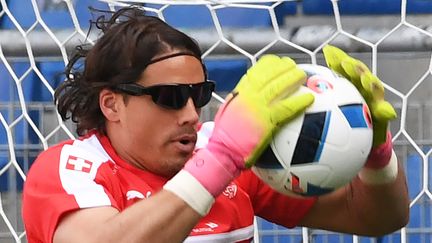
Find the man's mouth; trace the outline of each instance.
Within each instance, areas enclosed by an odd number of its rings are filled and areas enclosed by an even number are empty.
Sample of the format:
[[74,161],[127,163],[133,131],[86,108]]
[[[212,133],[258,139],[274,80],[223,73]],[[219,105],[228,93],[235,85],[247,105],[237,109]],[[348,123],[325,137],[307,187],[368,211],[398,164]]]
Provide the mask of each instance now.
[[195,147],[196,139],[197,141],[197,136],[195,135],[186,134],[178,137],[173,140],[176,144],[176,146],[181,152],[188,153],[192,153]]

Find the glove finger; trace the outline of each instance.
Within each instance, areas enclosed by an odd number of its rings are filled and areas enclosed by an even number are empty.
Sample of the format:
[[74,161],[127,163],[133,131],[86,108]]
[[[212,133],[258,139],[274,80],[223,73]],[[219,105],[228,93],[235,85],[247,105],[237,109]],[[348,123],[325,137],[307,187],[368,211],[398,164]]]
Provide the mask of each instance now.
[[278,127],[279,127],[288,121],[294,118],[302,112],[314,102],[314,97],[312,93],[300,94],[302,95],[291,96],[287,98],[277,102],[269,108],[270,114],[271,123]]
[[247,72],[243,75],[234,89],[233,92],[238,92],[248,90],[255,90],[259,89],[258,86],[260,86],[263,81],[263,80],[267,80],[266,68],[261,67],[269,64],[270,63],[275,62],[275,58],[279,58],[277,56],[271,55],[265,55],[259,59],[257,63],[256,63],[247,70]]
[[222,103],[218,110],[215,116],[215,120],[218,120],[220,116],[224,113],[225,108],[226,108],[228,103],[232,101],[231,100],[236,96],[232,93],[229,93],[226,97],[223,104]]
[[248,86],[254,90],[259,91],[274,79],[288,71],[296,66],[295,62],[291,59],[287,57],[281,58],[275,55],[266,55],[261,57],[255,65],[247,71],[248,82],[249,82]]
[[349,78],[347,74],[341,64],[342,60],[343,60],[349,56],[345,53],[345,52],[338,48],[331,45],[327,45],[323,48],[323,52],[326,63],[329,68],[333,70],[347,78]]
[[331,69],[337,72],[342,75],[349,80],[361,91],[361,87],[362,89],[360,78],[362,74],[366,72],[370,72],[368,68],[364,63],[357,59],[351,57],[343,51],[338,48],[328,45],[323,49],[327,64]]
[[279,57],[275,55],[264,55],[258,60],[256,64],[249,69],[246,74],[249,83],[247,84],[254,90],[259,90],[270,80],[271,80],[276,73],[282,72],[283,71],[276,68],[281,66],[277,65],[280,61]]
[[387,135],[388,123],[386,122],[384,123],[378,123],[374,124],[373,129],[373,142],[372,146],[375,147],[385,143],[386,141]]
[[388,102],[384,100],[380,100],[380,101],[372,103],[370,108],[372,115],[372,116],[374,123],[378,123],[376,122],[382,123],[386,123],[391,120],[395,119],[397,116],[397,114],[395,110],[392,105]]
[[392,105],[386,101],[382,100],[381,101],[373,103],[371,108],[373,124],[373,147],[375,147],[385,143],[387,137],[387,133],[389,121],[394,119],[398,116]]
[[300,86],[306,82],[306,73],[300,69],[296,68],[289,71],[278,77],[265,87],[261,92],[262,96],[268,104],[279,98],[286,97],[291,94],[298,90]]
[[242,77],[237,84],[232,92],[233,93],[234,93],[238,92],[242,90],[246,90],[250,89],[251,85],[251,81],[250,83],[246,74],[242,76]]
[[343,61],[342,59],[341,65],[344,70],[346,74],[346,76],[354,85],[358,86],[362,85],[360,83],[360,78],[361,74],[360,70],[361,62],[356,59],[353,58],[348,56]]
[[281,59],[280,66],[281,64],[283,69],[284,67],[284,70],[290,70],[296,68],[297,65],[295,61],[292,59],[288,57],[282,57]]
[[374,75],[370,72],[366,72],[361,75],[361,84],[364,91],[364,95],[367,95],[367,98],[364,96],[368,101],[368,99],[373,100],[383,100],[384,98],[384,94],[385,92],[384,87],[378,77]]

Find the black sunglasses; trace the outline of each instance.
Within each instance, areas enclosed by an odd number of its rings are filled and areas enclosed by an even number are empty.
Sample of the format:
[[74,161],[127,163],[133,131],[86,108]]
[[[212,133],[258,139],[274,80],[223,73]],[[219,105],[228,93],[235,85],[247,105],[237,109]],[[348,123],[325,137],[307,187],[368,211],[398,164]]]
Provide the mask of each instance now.
[[196,84],[171,84],[157,85],[145,87],[136,83],[129,83],[119,84],[113,87],[114,90],[123,92],[127,94],[135,96],[148,95],[152,97],[153,102],[162,107],[169,109],[180,109],[184,107],[188,100],[190,96],[193,101],[196,108],[200,108],[207,104],[211,100],[212,94],[215,88],[215,83],[212,81],[206,81]]

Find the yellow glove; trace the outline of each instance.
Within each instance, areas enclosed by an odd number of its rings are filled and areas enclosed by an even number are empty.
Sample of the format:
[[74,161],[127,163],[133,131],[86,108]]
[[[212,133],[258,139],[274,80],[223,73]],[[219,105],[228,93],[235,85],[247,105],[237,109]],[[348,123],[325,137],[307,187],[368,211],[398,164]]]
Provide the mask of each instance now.
[[245,168],[250,168],[268,145],[273,135],[283,124],[292,119],[313,103],[314,97],[311,93],[291,96],[306,81],[306,75],[304,71],[298,68],[295,62],[291,59],[287,57],[279,57],[275,55],[266,55],[259,59],[257,63],[249,69],[239,82],[233,91],[227,98],[225,103],[219,110],[215,119],[215,127],[212,136],[209,141],[209,149],[218,155],[218,151],[228,154],[239,169]]
[[379,78],[373,74],[365,64],[359,60],[351,57],[346,53],[340,49],[331,45],[327,45],[323,49],[325,59],[328,67],[351,81],[363,96],[368,105],[372,115],[373,129],[373,147],[376,147],[386,142],[388,125],[389,121],[395,119],[397,115],[392,105],[384,99],[384,88]]

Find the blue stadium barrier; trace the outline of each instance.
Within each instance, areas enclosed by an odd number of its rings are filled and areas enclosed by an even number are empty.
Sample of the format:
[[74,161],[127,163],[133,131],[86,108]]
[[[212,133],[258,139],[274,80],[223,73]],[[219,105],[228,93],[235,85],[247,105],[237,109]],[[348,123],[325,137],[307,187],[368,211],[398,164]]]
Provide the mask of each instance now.
[[[64,71],[65,65],[63,61],[53,61],[49,62],[41,62],[37,64],[39,70],[46,79],[50,86],[54,89],[58,87],[65,79]],[[34,90],[33,101],[49,102],[53,103],[53,96],[45,86],[39,81],[40,85]]]
[[[335,234],[326,234],[314,235],[313,238],[313,242],[317,243],[336,242],[351,242],[352,240],[352,235],[333,233]],[[361,240],[360,242],[362,242]]]
[[274,233],[274,230],[279,230],[283,231],[287,229],[286,228],[281,226],[279,226],[267,221],[261,218],[258,220],[259,224],[259,228],[261,233],[260,236],[260,242],[264,243],[283,242],[301,242],[302,238],[301,233],[297,234],[286,234],[286,232],[285,232],[281,234]]
[[[187,29],[208,28],[214,28],[214,24],[211,17],[209,9],[205,6],[179,5],[172,5],[164,9],[163,13],[167,23],[177,28]],[[241,77],[246,71],[249,65],[248,60],[238,59],[234,60],[230,59],[219,59],[217,60],[209,60],[205,62],[208,72],[209,79],[216,81],[216,91],[231,91]],[[271,27],[271,21],[269,13],[265,10],[261,10],[242,8],[223,8],[216,11],[219,20],[222,27],[235,28],[264,27]],[[283,18],[287,15],[291,15],[296,13],[296,2],[285,2],[275,8],[277,19],[279,24],[283,24]],[[163,5],[153,4],[147,4],[144,6],[152,8],[159,9]],[[150,16],[156,14],[149,12]]]
[[249,64],[248,60],[244,59],[237,59],[221,60],[206,60],[205,63],[207,69],[208,75],[208,79],[216,81],[216,92],[228,92],[232,90],[243,75],[245,74]]
[[[50,29],[55,29],[74,28],[73,23],[69,12],[66,7],[65,3],[55,5],[49,6],[44,6],[44,1],[39,1],[40,5],[39,8],[41,17]],[[36,17],[31,1],[15,0],[8,0],[8,8],[21,26],[25,29],[27,29],[35,23]],[[88,8],[90,6],[99,9],[108,10],[108,5],[100,1],[88,0],[76,0],[74,3],[74,7],[81,27],[85,31],[89,26],[89,20],[93,18]],[[16,29],[11,20],[4,14],[2,23],[0,25],[1,28],[10,29]]]
[[[28,153],[36,152],[34,147],[38,147],[40,143],[38,136],[28,123],[27,121],[23,119],[15,125],[12,130],[17,162],[25,169],[25,164],[30,165],[34,158],[29,157]],[[14,81],[4,65],[0,65],[0,73],[1,77],[0,88],[3,92],[0,98],[1,107],[0,112],[6,120],[9,125],[18,117],[23,114],[19,102],[17,87]],[[41,116],[40,111],[31,109],[28,105],[34,102],[48,102],[52,105],[52,95],[42,83],[39,78],[34,72],[30,72],[23,80],[21,84],[23,94],[27,107],[27,112],[35,125],[39,127]],[[0,135],[0,168],[2,168],[10,161],[6,131],[1,124]],[[30,67],[29,62],[15,62],[9,64],[19,79]],[[43,75],[49,75],[53,72],[53,67],[64,67],[63,63],[44,63],[39,65],[39,69]],[[0,191],[7,190],[9,186],[8,179],[8,172],[0,176]],[[47,80],[53,88],[58,84],[60,79]],[[17,181],[18,189],[22,188],[22,181],[18,176]],[[49,66],[48,71],[46,66]]]
[[[9,74],[4,65],[0,65],[1,82],[0,83],[0,90],[2,90],[2,94],[0,98],[1,103],[9,105],[13,102],[18,102],[18,96],[15,82]],[[14,133],[14,144],[21,145],[27,142],[27,139],[33,140],[38,138],[28,137],[30,131],[24,122],[19,122],[14,128],[12,132]],[[6,129],[1,124],[0,135],[0,145],[2,148],[0,152],[0,168],[3,168],[10,160],[8,144],[6,133]],[[9,124],[20,115],[22,114],[21,109],[10,106],[11,107],[2,107],[0,111],[7,122]],[[12,63],[11,66],[19,78],[29,67],[29,63]],[[0,177],[0,191],[4,191],[9,189],[9,177],[8,173],[3,173]],[[31,82],[32,76],[35,74],[31,73],[23,82],[23,86]],[[28,97],[29,93],[31,94],[31,89],[23,90],[24,97]],[[17,161],[22,161],[23,157],[17,157]]]
[[[206,6],[180,5],[172,5],[163,10],[163,12],[166,22],[177,28],[205,28],[214,26],[209,10]],[[219,21],[223,27],[236,27],[240,28],[253,27],[267,27],[271,26],[271,21],[269,13],[267,10],[262,10],[243,8],[236,8],[223,8],[216,11]],[[296,2],[284,2],[276,7],[275,11],[277,18],[279,24],[283,24],[283,18],[287,15],[291,15],[296,13]],[[159,9],[163,5],[153,4],[145,4],[148,7]]]
[[[412,154],[407,157],[406,177],[407,176],[409,195],[411,200],[420,193],[423,186],[423,168],[424,170],[422,159],[418,154]],[[430,201],[427,196],[423,196],[410,210],[410,218],[407,228],[412,228],[419,229],[432,226],[431,210],[432,210]],[[409,242],[432,242],[432,238],[430,233],[423,232],[425,233],[412,233],[408,234]],[[428,176],[432,176],[432,168],[430,168],[432,162],[432,158],[428,158],[429,168]],[[429,188],[431,188],[431,183],[429,179]],[[401,242],[398,240],[395,241],[393,237],[393,242]],[[387,239],[383,242],[392,242]],[[392,238],[389,236],[385,238]]]
[[[387,14],[400,14],[401,10],[401,0],[341,0],[338,2],[339,10],[342,15],[364,15]],[[303,13],[309,15],[333,15],[333,10],[332,6],[331,1],[327,0],[303,0]],[[432,5],[430,1],[420,0],[408,0],[407,3],[407,13],[414,14],[421,14],[432,13]]]
[[408,187],[409,195],[410,199],[414,199],[415,196],[419,194],[422,188],[422,185],[423,165],[421,157],[417,154],[410,154],[412,155],[408,155],[407,160],[406,177],[408,178]]
[[[209,11],[205,6],[181,5],[172,5],[164,10],[167,22],[176,27],[197,28],[208,27],[213,25]],[[267,10],[261,10],[242,8],[225,8],[216,11],[223,26],[236,27],[263,27],[271,25],[271,21]],[[66,4],[61,4],[44,6],[44,2],[42,0],[39,8],[43,20],[51,29],[73,28],[73,24],[69,12],[66,7]],[[26,29],[35,23],[36,18],[31,1],[13,0],[8,0],[8,7],[21,26]],[[91,6],[98,9],[108,10],[107,4],[99,1],[89,0],[76,0],[74,3],[74,8],[81,27],[85,30],[89,27],[89,20],[92,19],[92,15],[87,7]],[[292,15],[296,13],[296,2],[285,2],[275,7],[275,13],[280,24],[283,24],[283,17],[287,15]],[[0,27],[8,29],[15,27],[10,19],[5,16]],[[150,7],[160,8],[163,5],[151,4],[145,4]]]

